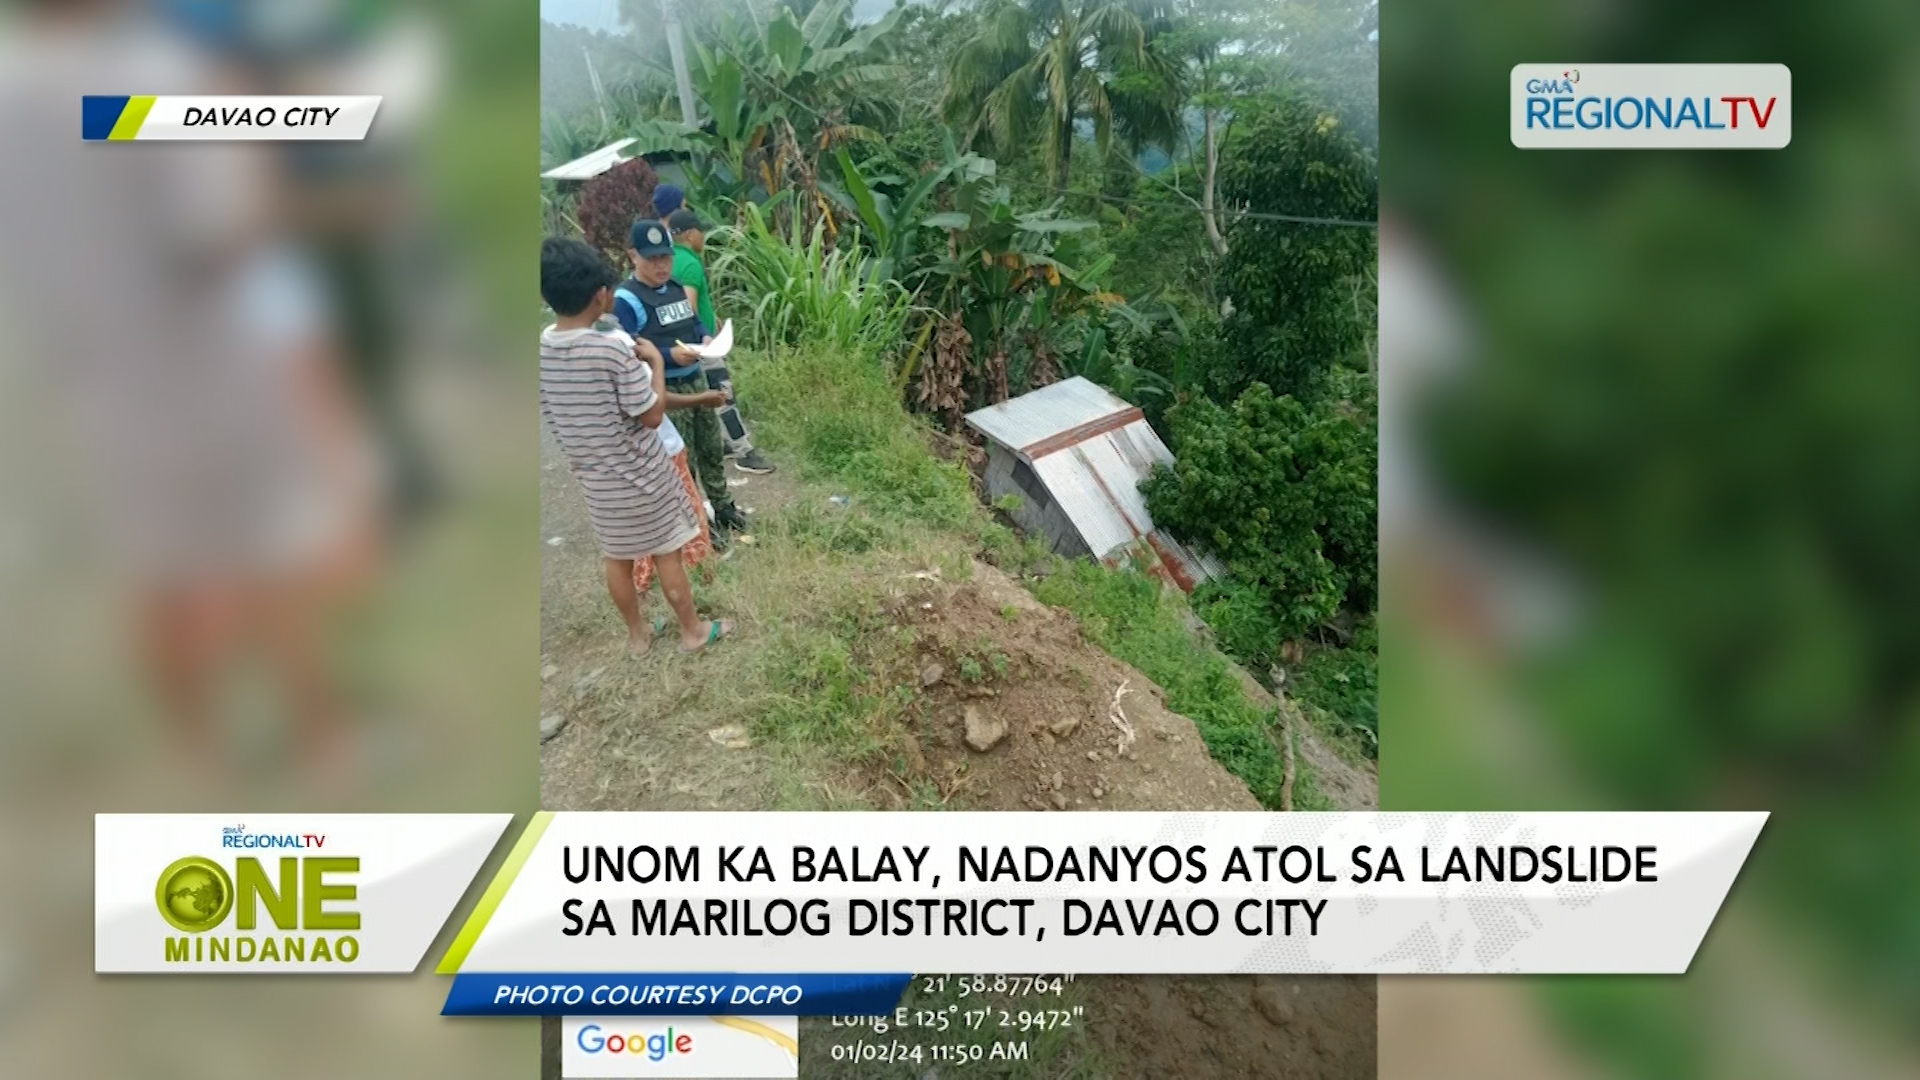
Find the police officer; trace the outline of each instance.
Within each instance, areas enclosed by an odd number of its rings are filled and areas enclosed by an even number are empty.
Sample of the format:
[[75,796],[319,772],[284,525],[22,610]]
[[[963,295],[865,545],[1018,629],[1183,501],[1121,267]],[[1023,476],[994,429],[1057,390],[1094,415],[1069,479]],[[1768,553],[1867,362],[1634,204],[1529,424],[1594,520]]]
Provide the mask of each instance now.
[[[653,191],[652,200],[655,215],[666,222],[675,246],[672,279],[693,293],[700,320],[713,332],[721,326],[714,313],[711,292],[702,261],[706,226],[685,204],[681,188],[671,184],[661,184]],[[723,360],[708,360],[704,365],[709,386],[726,394],[728,403],[717,410],[726,452],[740,472],[752,474],[771,474],[776,467],[755,448],[734,403],[730,375]]]
[[[664,357],[667,390],[694,396],[708,391],[699,356],[688,346],[709,340],[711,328],[704,326],[686,289],[672,278],[673,246],[665,223],[657,219],[638,219],[630,227],[628,256],[634,273],[616,289],[614,312],[623,330],[635,338],[650,341]],[[718,542],[724,531],[744,532],[748,524],[728,492],[724,470],[724,448],[718,419],[711,408],[686,408],[668,413],[687,445],[690,467],[712,509]]]

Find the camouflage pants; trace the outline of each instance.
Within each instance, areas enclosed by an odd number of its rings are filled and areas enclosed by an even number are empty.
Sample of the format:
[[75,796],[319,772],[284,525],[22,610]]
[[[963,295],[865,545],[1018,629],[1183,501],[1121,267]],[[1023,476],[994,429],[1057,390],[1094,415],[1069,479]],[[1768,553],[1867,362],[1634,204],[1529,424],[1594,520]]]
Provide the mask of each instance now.
[[[727,487],[724,466],[725,451],[719,420],[714,410],[709,408],[687,408],[668,411],[668,415],[687,446],[689,466],[704,495],[717,513],[733,504]],[[685,377],[666,380],[667,389],[672,393],[689,395],[707,392],[708,384],[704,373],[696,372]]]

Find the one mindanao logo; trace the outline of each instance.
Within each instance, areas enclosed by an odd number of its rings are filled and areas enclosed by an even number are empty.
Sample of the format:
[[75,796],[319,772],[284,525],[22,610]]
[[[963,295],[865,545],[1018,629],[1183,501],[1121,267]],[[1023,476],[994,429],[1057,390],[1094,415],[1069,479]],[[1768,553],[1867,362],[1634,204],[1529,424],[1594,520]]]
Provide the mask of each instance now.
[[1791,141],[1791,72],[1779,64],[1565,65],[1520,64],[1511,69],[1510,132],[1512,144],[1521,148],[1614,149],[1779,149]]
[[163,918],[177,929],[191,933],[201,933],[217,926],[226,918],[233,905],[233,883],[227,871],[216,862],[200,856],[188,856],[172,863],[161,873],[156,891],[156,902]]
[[[352,932],[361,929],[360,914],[350,906],[359,898],[353,878],[361,870],[358,857],[331,855],[280,856],[271,870],[259,856],[239,856],[230,868],[210,856],[186,855],[166,865],[155,884],[155,902],[162,920],[182,934],[165,936],[164,961],[171,966],[224,961],[264,965],[315,962],[353,964],[361,950]],[[323,850],[325,834],[249,833],[243,825],[223,828],[221,848]],[[214,934],[232,918],[228,932]]]

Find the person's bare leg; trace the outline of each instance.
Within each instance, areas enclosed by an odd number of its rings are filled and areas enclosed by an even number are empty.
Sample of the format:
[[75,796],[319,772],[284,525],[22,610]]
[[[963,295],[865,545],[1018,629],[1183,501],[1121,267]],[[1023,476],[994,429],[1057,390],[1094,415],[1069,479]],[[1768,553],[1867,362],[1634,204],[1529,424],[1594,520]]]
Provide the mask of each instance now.
[[639,600],[633,585],[634,560],[605,557],[604,562],[607,588],[613,602],[627,625],[630,655],[637,659],[646,656],[650,646],[650,635],[642,621]]
[[212,682],[217,646],[211,609],[212,599],[191,589],[162,589],[146,602],[142,623],[145,651],[152,680],[170,721],[190,758],[200,760],[215,772],[219,755],[212,706]]
[[333,779],[348,778],[359,765],[354,756],[346,708],[331,668],[326,637],[326,597],[309,583],[298,579],[262,584],[257,602],[260,636],[296,724],[296,734],[304,767]]
[[[696,651],[707,643],[713,632],[712,621],[698,619],[691,596],[691,587],[680,552],[676,551],[668,555],[655,557],[655,568],[665,597],[679,624],[682,651]],[[720,633],[725,633],[732,628],[723,621],[720,625]]]

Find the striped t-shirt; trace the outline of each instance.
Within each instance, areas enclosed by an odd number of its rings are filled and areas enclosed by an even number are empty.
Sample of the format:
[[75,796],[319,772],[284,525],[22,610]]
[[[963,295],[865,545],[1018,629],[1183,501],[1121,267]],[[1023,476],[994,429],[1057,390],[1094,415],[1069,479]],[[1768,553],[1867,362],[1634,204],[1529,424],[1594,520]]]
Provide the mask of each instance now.
[[656,430],[637,419],[655,404],[650,368],[634,356],[631,342],[593,329],[560,330],[550,327],[542,333],[539,393],[541,410],[585,494],[590,517],[603,552],[613,558],[636,558],[674,549],[699,528],[689,498]]

